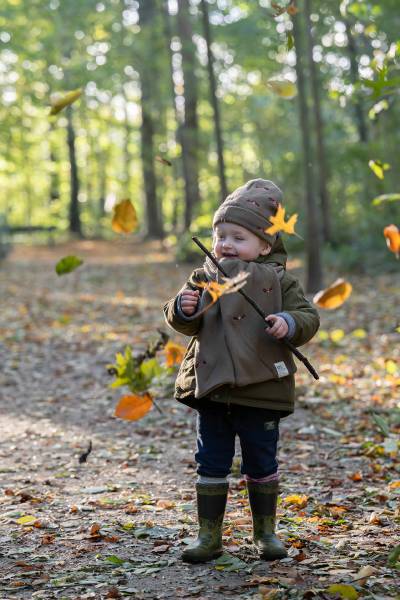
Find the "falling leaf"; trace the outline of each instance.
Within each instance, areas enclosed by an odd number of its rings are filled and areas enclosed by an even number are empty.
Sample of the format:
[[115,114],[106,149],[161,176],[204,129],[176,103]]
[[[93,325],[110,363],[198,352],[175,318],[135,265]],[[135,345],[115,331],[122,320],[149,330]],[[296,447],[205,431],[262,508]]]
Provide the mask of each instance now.
[[390,194],[384,194],[380,195],[373,200],[372,203],[373,206],[379,205],[385,202],[389,202],[398,201],[400,200],[400,194],[398,193],[392,193]]
[[168,341],[164,348],[166,359],[166,367],[170,367],[181,364],[184,355],[186,351],[185,347],[179,344],[169,341]]
[[313,296],[313,303],[322,308],[331,310],[337,308],[343,304],[352,293],[352,285],[342,278],[338,278],[332,285],[325,289],[320,291]]
[[348,600],[357,600],[358,596],[358,593],[354,587],[348,584],[331,584],[326,591],[330,594],[335,595],[339,595],[341,599]]
[[68,256],[64,257],[58,261],[55,267],[56,273],[60,276],[67,274],[73,271],[81,265],[83,264],[83,260],[73,255]]
[[390,169],[390,165],[387,163],[382,163],[381,161],[377,160],[369,160],[368,165],[373,172],[379,179],[383,180],[384,178],[384,172],[389,169]]
[[297,221],[298,215],[296,214],[292,215],[285,223],[285,211],[287,210],[280,205],[279,203],[277,211],[275,216],[269,217],[269,221],[273,224],[270,227],[265,229],[265,233],[272,235],[280,231],[290,234],[295,234],[294,227]]
[[297,89],[296,84],[288,80],[277,80],[269,79],[267,82],[267,86],[278,96],[284,99],[290,99],[294,98],[297,94]]
[[37,518],[35,516],[29,515],[25,515],[27,516],[20,517],[16,522],[21,525],[30,525],[36,522]]
[[153,402],[151,395],[147,393],[143,395],[126,395],[121,398],[115,409],[115,416],[127,420],[138,420],[144,416],[152,408]]
[[[241,271],[235,277],[231,278],[223,277],[223,280],[227,283],[221,284],[215,281],[203,282],[199,282],[197,285],[202,288],[209,293],[212,299],[212,303],[206,306],[206,310],[207,309],[218,300],[221,296],[226,294],[233,293],[241,289],[246,283],[247,278],[251,274]],[[203,312],[204,311],[200,311],[197,316]]]
[[345,334],[343,330],[341,329],[335,329],[330,332],[330,339],[335,343],[339,343],[345,336]]
[[161,163],[171,167],[172,166],[172,162],[168,160],[163,157],[159,156],[155,156],[155,160],[156,160]]
[[72,104],[74,102],[80,97],[82,93],[82,89],[78,89],[71,91],[64,94],[58,93],[53,95],[51,101],[51,108],[50,115],[55,115],[59,113],[63,109],[67,106]]
[[387,246],[391,252],[395,253],[396,257],[399,258],[400,252],[400,232],[398,228],[393,224],[385,227],[383,232],[386,239]]
[[290,51],[294,46],[294,38],[291,32],[287,32],[287,51]]
[[138,221],[135,208],[134,207],[129,199],[125,199],[115,205],[114,209],[114,213],[112,221],[112,229],[117,233],[130,233],[138,226]]
[[391,375],[396,375],[398,370],[398,367],[396,362],[390,359],[386,361],[385,362],[385,368],[387,373]]

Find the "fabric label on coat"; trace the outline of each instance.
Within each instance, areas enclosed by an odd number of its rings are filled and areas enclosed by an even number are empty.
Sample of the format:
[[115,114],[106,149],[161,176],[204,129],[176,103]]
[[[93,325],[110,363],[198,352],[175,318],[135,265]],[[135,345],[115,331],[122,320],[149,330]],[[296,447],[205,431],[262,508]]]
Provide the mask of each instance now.
[[274,365],[276,370],[279,378],[289,375],[289,372],[286,366],[285,362],[281,361],[274,363]]

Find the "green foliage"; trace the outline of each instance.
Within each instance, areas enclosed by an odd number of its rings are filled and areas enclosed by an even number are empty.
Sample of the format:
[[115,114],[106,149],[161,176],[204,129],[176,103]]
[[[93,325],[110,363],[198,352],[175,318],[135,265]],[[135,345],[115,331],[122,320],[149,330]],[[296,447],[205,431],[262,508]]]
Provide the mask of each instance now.
[[141,361],[134,357],[131,346],[126,346],[124,353],[117,353],[115,358],[116,362],[108,366],[109,373],[117,377],[110,387],[115,388],[123,386],[127,386],[133,393],[139,393],[148,390],[154,378],[159,376],[163,373],[163,369],[154,356],[146,360]]
[[69,273],[73,271],[83,264],[83,260],[73,255],[69,255],[59,260],[56,265],[55,268],[57,275],[61,276]]

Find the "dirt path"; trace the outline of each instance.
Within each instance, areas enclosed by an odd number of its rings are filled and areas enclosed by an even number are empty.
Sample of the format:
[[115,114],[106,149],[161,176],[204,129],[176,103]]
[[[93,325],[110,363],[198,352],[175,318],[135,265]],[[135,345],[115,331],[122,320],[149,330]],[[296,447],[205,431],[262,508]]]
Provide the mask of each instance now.
[[[349,583],[364,599],[396,598],[396,571],[387,564],[388,555],[398,542],[400,475],[398,448],[400,381],[399,321],[398,306],[400,283],[391,276],[370,281],[358,277],[350,301],[332,314],[323,315],[322,333],[305,351],[322,375],[317,385],[300,366],[298,412],[283,422],[280,457],[282,478],[281,535],[289,549],[290,558],[269,565],[258,560],[250,545],[250,518],[236,459],[224,532],[227,552],[222,563],[193,566],[182,564],[178,554],[195,530],[193,490],[196,477],[193,456],[195,422],[193,412],[175,403],[168,389],[160,400],[164,415],[153,411],[136,424],[112,418],[114,407],[122,392],[108,389],[110,378],[105,367],[127,343],[141,351],[158,326],[163,326],[160,306],[180,287],[191,267],[177,266],[167,251],[157,244],[81,242],[53,248],[18,248],[0,268],[0,400],[0,598],[152,598],[243,599],[336,597],[325,593],[330,584]],[[59,278],[53,273],[56,259],[71,253],[84,257],[85,264],[72,275]],[[84,465],[77,460],[91,439],[93,450]],[[367,578],[355,581],[361,568],[370,566]]]

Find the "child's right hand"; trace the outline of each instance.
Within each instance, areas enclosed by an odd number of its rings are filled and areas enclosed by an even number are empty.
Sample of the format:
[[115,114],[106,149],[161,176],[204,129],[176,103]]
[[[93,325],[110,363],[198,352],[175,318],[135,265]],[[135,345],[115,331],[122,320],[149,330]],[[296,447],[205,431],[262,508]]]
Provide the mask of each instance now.
[[186,290],[181,293],[180,299],[180,304],[182,311],[186,316],[190,316],[194,314],[196,310],[200,295],[198,290]]

